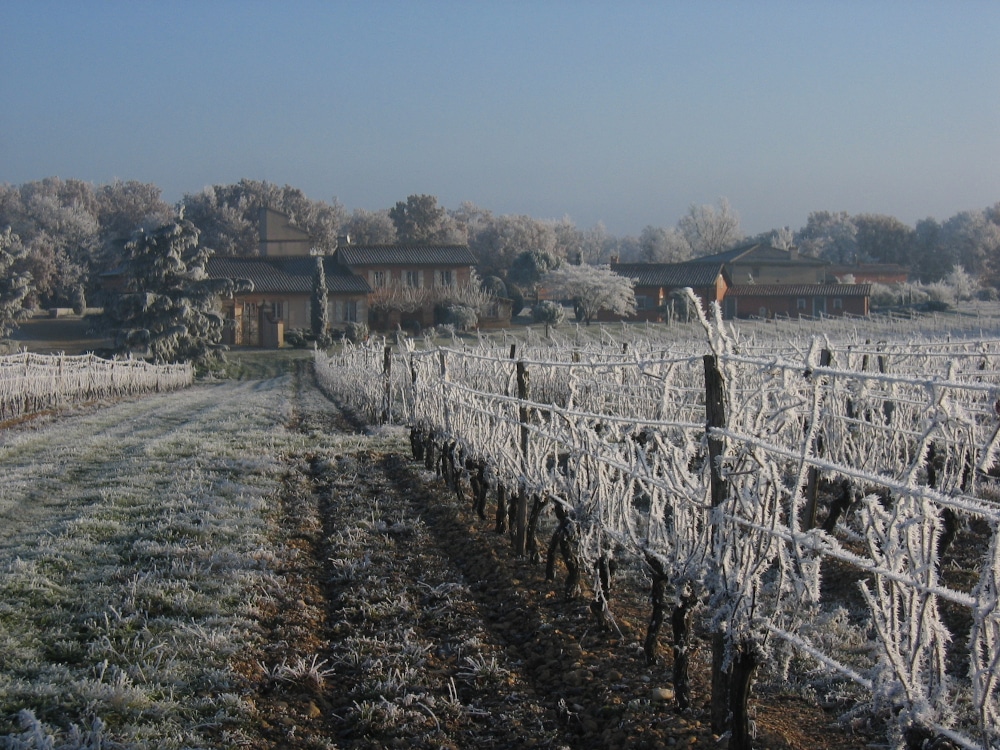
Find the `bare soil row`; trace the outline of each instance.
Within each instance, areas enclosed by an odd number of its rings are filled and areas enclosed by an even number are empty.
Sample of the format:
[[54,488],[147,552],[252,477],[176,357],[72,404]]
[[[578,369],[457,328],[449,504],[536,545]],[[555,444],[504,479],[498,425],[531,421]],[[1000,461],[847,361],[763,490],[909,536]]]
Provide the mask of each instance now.
[[[333,455],[306,454],[290,457],[280,517],[287,551],[282,590],[275,592],[266,622],[268,648],[256,670],[248,665],[263,747],[591,748],[726,747],[725,739],[713,735],[708,726],[708,647],[702,648],[693,661],[695,707],[681,714],[671,701],[669,632],[661,634],[661,661],[648,667],[641,648],[649,618],[648,591],[639,577],[618,581],[611,603],[617,626],[602,632],[590,611],[588,598],[565,599],[561,580],[545,581],[544,565],[513,556],[507,536],[498,535],[434,475],[399,451],[374,449]],[[755,698],[759,748],[851,748],[867,744],[836,725],[834,714],[770,686]],[[358,430],[358,424],[336,408],[317,409],[312,376],[304,362],[296,376],[295,426],[302,430]]]

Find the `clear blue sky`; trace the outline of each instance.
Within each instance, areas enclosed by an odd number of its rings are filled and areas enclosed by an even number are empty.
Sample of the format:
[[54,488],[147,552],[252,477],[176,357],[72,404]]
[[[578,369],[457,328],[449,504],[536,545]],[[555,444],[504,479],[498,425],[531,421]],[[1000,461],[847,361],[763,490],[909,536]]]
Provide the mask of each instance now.
[[196,0],[192,1],[5,0],[0,27],[0,182],[17,184],[51,175],[102,183],[118,178],[156,183],[170,203],[207,186],[251,178],[300,187],[311,199],[339,199],[347,208],[384,209],[414,193],[434,194],[449,209],[467,200],[500,214],[523,213],[539,218],[569,217],[582,229],[603,221],[612,234],[638,234],[645,225],[673,226],[689,206],[728,198],[749,234],[784,225],[800,228],[811,210],[887,213],[909,224],[929,215],[942,220],[961,210],[980,209],[1000,201],[1000,3],[996,0],[870,0],[603,2],[545,0],[497,2]]

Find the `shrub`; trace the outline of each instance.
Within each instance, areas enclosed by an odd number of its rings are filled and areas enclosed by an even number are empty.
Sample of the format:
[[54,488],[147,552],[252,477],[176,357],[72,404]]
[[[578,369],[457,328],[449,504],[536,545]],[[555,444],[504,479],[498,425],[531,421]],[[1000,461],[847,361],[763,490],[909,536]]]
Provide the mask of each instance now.
[[534,322],[539,323],[553,325],[557,325],[565,320],[566,314],[565,310],[560,304],[548,300],[544,300],[535,305],[532,309],[532,318]]
[[360,322],[348,322],[344,332],[344,337],[349,341],[353,343],[359,343],[368,339],[370,332],[367,324]]
[[457,328],[461,330],[467,330],[471,328],[475,328],[478,323],[478,314],[476,310],[470,307],[463,305],[449,305],[447,308],[447,322],[452,324]]
[[286,344],[295,348],[307,348],[311,343],[313,339],[311,332],[300,329],[291,329],[285,332],[284,339]]

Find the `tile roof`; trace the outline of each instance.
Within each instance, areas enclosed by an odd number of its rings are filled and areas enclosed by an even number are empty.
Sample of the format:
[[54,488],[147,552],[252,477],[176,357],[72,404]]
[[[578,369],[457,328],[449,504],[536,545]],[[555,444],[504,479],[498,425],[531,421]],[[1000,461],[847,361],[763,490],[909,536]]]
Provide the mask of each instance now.
[[730,286],[725,296],[742,297],[806,297],[823,296],[846,297],[860,297],[871,296],[871,284],[745,284]]
[[[316,256],[255,257],[212,256],[208,261],[207,270],[210,277],[249,280],[254,283],[254,291],[262,293],[311,293],[313,276],[315,272]],[[365,294],[370,291],[367,282],[336,263],[333,257],[324,257],[324,269],[328,291],[335,293],[350,293]]]
[[612,270],[619,275],[635,279],[637,287],[652,286],[677,288],[714,286],[718,277],[722,271],[721,264],[697,263],[678,263],[674,264],[654,263],[619,263],[611,265]]
[[748,262],[755,260],[772,265],[781,265],[785,264],[814,266],[827,265],[827,261],[809,256],[797,254],[793,257],[790,252],[765,243],[756,243],[740,246],[723,252],[691,259],[688,263],[721,263]]
[[344,266],[472,266],[478,261],[466,245],[418,245],[394,244],[392,245],[345,245],[338,248],[335,255]]

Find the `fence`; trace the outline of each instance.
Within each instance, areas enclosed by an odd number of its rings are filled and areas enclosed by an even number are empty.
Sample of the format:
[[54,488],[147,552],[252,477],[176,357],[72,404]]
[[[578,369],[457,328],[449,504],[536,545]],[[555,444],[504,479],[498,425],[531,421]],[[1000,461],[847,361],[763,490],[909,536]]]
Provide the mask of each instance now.
[[[731,712],[732,747],[749,747],[745,699],[754,670],[765,661],[784,669],[821,668],[829,678],[852,683],[866,695],[873,711],[888,721],[896,745],[920,748],[925,738],[943,737],[963,748],[1000,747],[1000,510],[995,472],[1000,441],[1000,341],[957,342],[951,349],[893,344],[832,346],[816,340],[805,352],[745,353],[718,328],[710,331],[713,352],[657,351],[632,344],[619,350],[544,349],[545,359],[532,359],[530,350],[376,348],[343,352],[336,370],[343,398],[358,398],[368,416],[406,420],[476,488],[481,513],[485,486],[497,493],[497,530],[510,528],[517,553],[539,557],[538,520],[546,512],[554,517],[547,552],[548,571],[561,555],[570,592],[589,574],[597,611],[610,620],[609,560],[617,559],[643,565],[654,583],[647,656],[653,659],[668,585],[675,601],[674,672],[678,701],[689,701],[686,678],[690,618],[698,611],[713,640],[713,724],[720,730]],[[833,622],[860,636],[865,648],[846,649],[828,634]],[[832,578],[854,582],[849,588],[830,586]]]
[[141,360],[127,359],[106,360],[92,355],[71,356],[59,355],[40,355],[27,352],[0,357],[0,420],[15,419],[29,414],[87,401],[128,396],[151,391],[164,391],[189,386],[193,381],[193,369],[189,364],[169,365],[153,365]]

